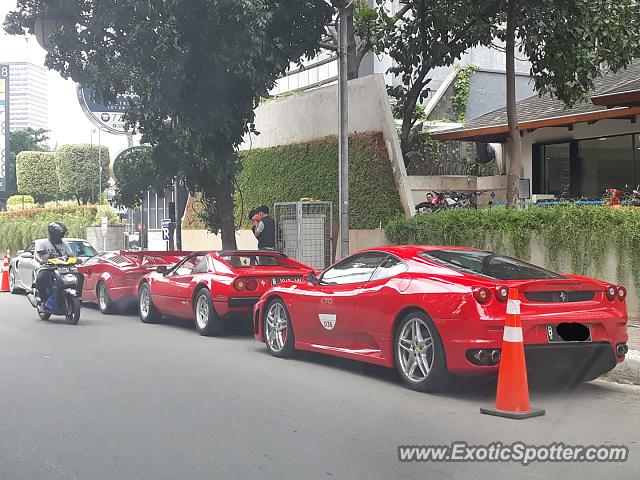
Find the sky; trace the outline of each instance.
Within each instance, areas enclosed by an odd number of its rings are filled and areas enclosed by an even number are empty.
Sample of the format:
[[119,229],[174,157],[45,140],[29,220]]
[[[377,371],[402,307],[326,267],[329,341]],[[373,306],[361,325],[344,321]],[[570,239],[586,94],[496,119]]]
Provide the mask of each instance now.
[[[88,119],[83,112],[77,99],[75,82],[62,79],[58,73],[50,70],[48,74],[48,105],[50,137],[49,145],[53,148],[57,145],[73,143],[91,143],[92,137],[92,131],[96,128]],[[0,27],[0,63],[16,61],[26,61],[44,67],[44,61],[46,53],[38,44],[35,37],[9,36]],[[100,136],[101,143],[109,148],[112,159],[121,151],[127,147],[126,136],[118,136],[102,132]],[[2,24],[7,13],[16,7],[16,0],[0,0],[0,25]],[[96,132],[93,136],[93,142],[98,143],[98,136]]]

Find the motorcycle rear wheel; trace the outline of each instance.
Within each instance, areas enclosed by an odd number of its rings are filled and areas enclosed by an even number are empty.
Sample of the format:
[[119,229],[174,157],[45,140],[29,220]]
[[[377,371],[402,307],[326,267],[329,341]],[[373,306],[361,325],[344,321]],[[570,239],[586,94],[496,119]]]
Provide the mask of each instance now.
[[66,321],[68,324],[75,325],[79,322],[80,316],[81,307],[79,299],[68,295],[66,299],[67,305],[65,316]]

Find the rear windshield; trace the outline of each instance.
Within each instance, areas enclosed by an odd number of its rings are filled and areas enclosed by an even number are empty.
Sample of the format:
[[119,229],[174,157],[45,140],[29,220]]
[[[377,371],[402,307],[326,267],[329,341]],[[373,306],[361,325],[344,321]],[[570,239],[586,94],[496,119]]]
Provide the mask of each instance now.
[[510,257],[498,255],[494,253],[482,251],[454,250],[436,250],[421,252],[419,256],[434,261],[442,265],[456,270],[497,280],[518,280],[541,279],[560,279],[564,277],[556,273],[521,261]]
[[249,268],[254,267],[277,266],[281,265],[280,261],[277,256],[270,255],[250,254],[241,254],[235,255],[225,255],[220,257],[234,268]]

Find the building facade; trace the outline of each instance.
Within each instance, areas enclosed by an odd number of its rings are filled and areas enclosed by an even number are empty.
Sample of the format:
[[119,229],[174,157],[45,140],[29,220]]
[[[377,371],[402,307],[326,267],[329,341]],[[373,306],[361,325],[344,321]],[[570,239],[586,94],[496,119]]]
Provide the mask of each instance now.
[[28,62],[10,62],[10,88],[9,93],[10,113],[10,131],[14,131],[28,128],[39,129],[48,129],[48,103],[47,72],[45,68]]

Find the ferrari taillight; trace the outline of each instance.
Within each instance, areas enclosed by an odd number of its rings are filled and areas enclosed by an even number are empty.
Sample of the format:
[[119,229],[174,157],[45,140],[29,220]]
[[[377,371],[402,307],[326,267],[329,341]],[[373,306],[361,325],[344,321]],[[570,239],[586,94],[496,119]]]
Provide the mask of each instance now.
[[503,286],[500,286],[496,287],[496,297],[498,301],[502,302],[506,302],[508,299],[509,291],[507,287]]
[[615,300],[618,294],[618,290],[616,286],[614,285],[608,285],[607,288],[606,293],[608,300],[613,301]]
[[474,298],[478,303],[483,305],[489,302],[491,298],[491,292],[489,288],[483,287],[473,287],[472,291]]
[[241,291],[254,291],[257,289],[258,285],[257,281],[252,278],[245,278],[239,277],[234,282],[234,286],[236,290]]
[[624,301],[627,295],[627,292],[624,286],[618,286],[617,290],[617,294],[618,298],[621,302]]

